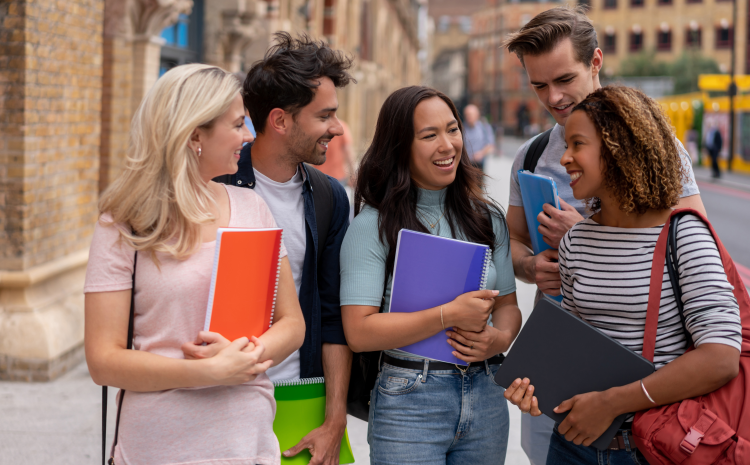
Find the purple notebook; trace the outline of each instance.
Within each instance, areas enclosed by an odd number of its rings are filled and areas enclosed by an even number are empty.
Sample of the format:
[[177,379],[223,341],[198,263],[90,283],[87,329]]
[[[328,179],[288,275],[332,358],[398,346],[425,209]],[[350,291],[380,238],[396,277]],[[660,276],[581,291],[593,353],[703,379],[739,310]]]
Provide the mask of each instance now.
[[[488,271],[491,259],[491,251],[488,246],[403,229],[399,232],[390,305],[390,312],[415,312],[435,307],[450,302],[463,293],[485,289]],[[418,356],[461,365],[468,365],[452,355],[453,347],[448,344],[445,330],[424,340],[398,349]]]

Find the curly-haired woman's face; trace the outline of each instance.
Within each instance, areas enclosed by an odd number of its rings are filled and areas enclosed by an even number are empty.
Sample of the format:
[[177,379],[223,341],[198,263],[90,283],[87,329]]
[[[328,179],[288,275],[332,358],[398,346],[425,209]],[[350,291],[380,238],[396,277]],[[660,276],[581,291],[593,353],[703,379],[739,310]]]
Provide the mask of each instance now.
[[458,127],[458,123],[449,106],[438,96],[419,102],[415,110],[414,117],[415,134],[411,149],[410,167],[411,177],[421,189],[438,190],[445,188],[454,181],[463,146],[462,135]]
[[570,186],[576,199],[584,199],[603,196],[603,179],[601,157],[601,139],[593,123],[584,111],[574,111],[569,117],[565,127],[566,150],[560,162],[571,178]]

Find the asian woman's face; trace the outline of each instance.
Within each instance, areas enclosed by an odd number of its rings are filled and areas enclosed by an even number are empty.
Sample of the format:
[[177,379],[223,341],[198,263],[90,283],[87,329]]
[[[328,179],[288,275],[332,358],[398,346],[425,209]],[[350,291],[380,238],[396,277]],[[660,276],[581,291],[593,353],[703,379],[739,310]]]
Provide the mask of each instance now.
[[438,96],[421,101],[417,106],[414,113],[414,127],[415,133],[411,148],[410,167],[411,177],[418,187],[429,190],[440,190],[448,186],[455,180],[456,172],[461,156],[463,145],[462,135],[455,117],[449,106]]
[[602,198],[604,194],[601,154],[602,141],[593,123],[584,111],[579,110],[574,112],[569,116],[565,128],[566,151],[561,159],[561,165],[565,168],[571,179],[570,183],[575,199],[584,199],[596,197]]

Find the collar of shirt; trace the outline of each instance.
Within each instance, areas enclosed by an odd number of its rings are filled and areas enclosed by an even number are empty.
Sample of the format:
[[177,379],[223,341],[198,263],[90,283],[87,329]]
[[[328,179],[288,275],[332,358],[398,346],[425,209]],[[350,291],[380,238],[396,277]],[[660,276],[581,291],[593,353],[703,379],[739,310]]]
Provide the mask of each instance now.
[[[255,171],[254,173],[251,157],[251,149],[253,144],[249,143],[244,146],[241,152],[238,164],[238,171],[233,177],[235,181],[234,184],[241,187],[248,187],[254,190],[256,183]],[[303,177],[303,191],[311,188],[307,169],[304,163],[300,163],[301,172]]]

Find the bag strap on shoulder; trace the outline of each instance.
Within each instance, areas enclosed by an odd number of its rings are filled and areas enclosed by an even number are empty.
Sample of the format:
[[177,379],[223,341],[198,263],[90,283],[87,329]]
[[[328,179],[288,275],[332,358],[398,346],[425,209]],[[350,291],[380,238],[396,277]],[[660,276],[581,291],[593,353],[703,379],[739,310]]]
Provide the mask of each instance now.
[[550,137],[553,127],[537,136],[532,142],[527,151],[524,160],[523,169],[532,172],[534,172],[538,162],[549,142]]
[[333,216],[333,190],[329,180],[326,175],[310,165],[305,164],[310,180],[315,210],[316,221],[318,236],[317,259],[317,263],[320,264],[327,239],[328,233]]
[[[135,277],[137,261],[137,250],[134,255],[132,279],[131,300],[130,304],[128,330],[127,343],[126,341],[128,351],[132,348],[134,333],[135,291]],[[106,434],[107,408],[108,386],[102,386],[102,452],[103,464],[107,464],[106,457]],[[122,407],[125,390],[121,388],[117,411],[114,438],[109,461],[109,465],[114,465],[114,449],[117,444],[119,428],[120,415]]]

